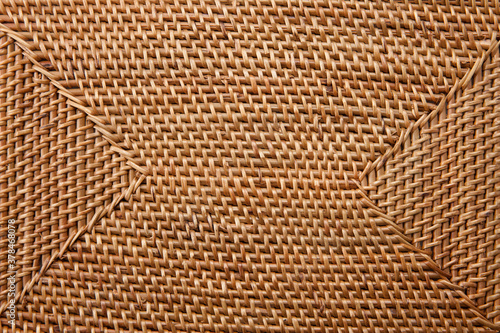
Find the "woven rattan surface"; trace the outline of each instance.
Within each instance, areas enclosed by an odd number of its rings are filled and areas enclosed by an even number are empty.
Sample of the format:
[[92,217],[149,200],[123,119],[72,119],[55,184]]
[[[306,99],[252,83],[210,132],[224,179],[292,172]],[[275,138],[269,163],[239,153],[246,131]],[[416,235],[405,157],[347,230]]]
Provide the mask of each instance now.
[[400,331],[412,327],[418,331],[430,330],[439,331],[448,326],[449,331],[482,331],[468,303],[425,257],[407,245],[388,223],[364,202],[359,190],[338,190],[343,199],[338,198],[322,213],[321,206],[307,214],[304,208],[283,210],[283,214],[278,213],[278,206],[267,211],[260,207],[262,217],[229,219],[221,206],[217,204],[215,213],[187,212],[171,193],[159,194],[157,188],[145,182],[130,200],[125,202],[71,250],[67,252],[67,259],[53,265],[28,297],[20,321],[28,328],[40,326],[46,332],[45,325],[69,328],[73,331],[110,330],[184,332],[188,331],[269,332],[376,330]]
[[[7,218],[17,219],[18,277],[17,330],[28,332],[123,332],[127,331],[202,332],[495,332],[499,330],[498,245],[498,126],[497,111],[499,3],[495,2],[403,1],[138,1],[0,0],[0,96],[1,188],[2,240],[0,274],[6,278]],[[6,305],[6,281],[0,281],[0,303]],[[8,330],[6,316],[0,322]]]
[[[165,175],[165,169],[173,160],[163,152],[172,150],[173,140],[194,141],[220,140],[218,132],[234,133],[234,140],[242,141],[240,149],[252,150],[250,142],[258,136],[280,136],[301,160],[306,152],[322,150],[329,160],[338,159],[333,168],[346,170],[352,178],[395,143],[404,129],[414,120],[431,111],[458,78],[464,75],[482,49],[498,31],[498,6],[471,8],[389,2],[266,2],[148,2],[141,6],[133,1],[113,4],[76,2],[66,6],[58,1],[39,2],[7,1],[5,5],[6,25],[21,33],[20,40],[34,40],[33,57],[50,60],[53,66],[47,69],[55,80],[101,124],[107,138],[126,151],[124,155],[131,159],[144,174]],[[313,146],[301,146],[306,138]],[[455,22],[465,10],[463,21]],[[280,142],[270,141],[278,150]]]
[[449,100],[442,108],[425,118],[408,138],[399,152],[387,160],[382,168],[370,175],[369,185],[373,187],[371,196],[379,207],[386,209],[389,215],[403,227],[419,248],[432,251],[436,263],[453,275],[451,281],[464,287],[468,295],[484,309],[492,320],[500,321],[500,138],[500,57],[496,47],[477,70],[472,78],[449,96]]
[[[33,68],[31,61],[26,57],[12,39],[4,36],[0,40],[0,86],[1,119],[0,141],[2,145],[0,152],[0,191],[1,201],[0,210],[3,218],[16,220],[19,241],[17,277],[21,280],[23,287],[30,288],[43,272],[76,236],[101,218],[118,200],[123,187],[127,185],[128,173],[124,158],[111,151],[110,145],[96,130],[85,114],[68,105],[65,99],[49,81]],[[8,262],[5,251],[0,264],[0,303],[5,306]],[[6,236],[2,241],[3,250],[7,250],[8,240]]]

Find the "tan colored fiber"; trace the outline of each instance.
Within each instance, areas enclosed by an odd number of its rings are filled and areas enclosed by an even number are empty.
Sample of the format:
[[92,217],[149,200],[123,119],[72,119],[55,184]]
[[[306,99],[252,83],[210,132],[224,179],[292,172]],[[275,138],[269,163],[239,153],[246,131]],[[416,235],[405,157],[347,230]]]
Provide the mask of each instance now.
[[419,248],[431,251],[436,262],[452,275],[451,281],[463,287],[467,293],[493,321],[500,322],[500,108],[500,66],[499,45],[497,42],[480,64],[472,77],[450,94],[440,111],[432,114],[421,122],[405,141],[399,152],[388,158],[384,165],[368,177],[366,188],[372,191],[370,197],[405,229],[407,234]]
[[124,158],[119,156],[110,149],[110,145],[99,135],[85,114],[68,105],[65,98],[59,94],[57,88],[50,84],[49,80],[38,73],[11,38],[4,36],[0,38],[0,84],[2,88],[0,92],[0,161],[0,212],[2,216],[2,247],[0,267],[0,310],[5,310],[8,260],[7,262],[7,219],[15,219],[18,239],[16,276],[25,291],[32,287],[46,268],[63,253],[67,242],[90,223],[101,218],[106,212],[105,208],[110,207],[127,185],[128,173]]
[[445,279],[427,258],[401,239],[380,215],[369,209],[357,190],[342,189],[336,192],[345,199],[337,198],[328,209],[309,210],[309,217],[303,207],[282,210],[258,208],[259,213],[247,218],[234,207],[231,214],[218,204],[214,206],[215,211],[198,210],[182,203],[189,198],[181,193],[179,203],[174,194],[165,189],[165,195],[159,194],[159,188],[146,179],[129,201],[123,201],[111,216],[107,217],[67,253],[67,259],[54,264],[27,298],[21,321],[28,330],[38,328],[45,332],[50,327],[64,327],[73,332],[91,330],[182,332],[196,331],[275,332],[318,331],[363,331],[381,328],[396,332],[412,326],[417,331],[442,331],[448,326],[448,331],[485,331],[479,327],[485,323],[459,290]]
[[[33,249],[19,296],[17,329],[26,332],[497,332],[500,326],[492,322],[495,301],[482,280],[474,291],[457,279],[442,255],[422,247],[411,226],[386,203],[400,187],[385,181],[401,169],[387,170],[388,160],[405,153],[427,118],[437,122],[454,93],[462,93],[461,83],[476,82],[479,73],[487,73],[484,83],[494,81],[499,9],[497,2],[402,1],[132,0],[0,0],[0,27],[6,42],[0,46],[8,73],[0,88],[5,94],[0,125],[8,127],[22,116],[25,130],[12,138],[6,128],[0,152],[12,160],[7,187],[2,213],[17,216],[19,207],[27,206],[30,214],[18,236],[22,248]],[[464,177],[483,184],[478,194],[468,185],[460,192],[492,209],[497,173],[494,169],[496,136],[494,114],[473,104],[466,111],[481,109],[485,117],[464,135],[443,128],[442,138],[454,143],[473,135],[466,147],[483,152],[465,161],[464,170],[484,170]],[[453,260],[471,259],[470,266],[483,265],[482,258],[457,252]],[[55,156],[44,164],[31,160],[30,153],[45,156],[54,149]],[[68,203],[74,210],[55,211],[57,218],[45,214],[66,204],[66,192],[73,191]],[[47,237],[37,236],[38,228],[29,222],[41,220]],[[488,102],[493,99],[470,87],[470,94]],[[25,155],[22,169],[14,162],[18,150]],[[53,122],[56,131],[40,132],[46,121]],[[40,191],[53,183],[59,197]],[[497,249],[489,238],[485,243],[490,257]],[[41,181],[16,183],[23,174]],[[496,261],[480,274],[496,274]],[[490,221],[483,234],[494,233],[496,223]],[[472,219],[473,206],[465,207],[464,219]],[[8,140],[16,142],[16,154],[10,151]],[[5,315],[0,323],[7,332]],[[38,112],[50,117],[38,119]]]

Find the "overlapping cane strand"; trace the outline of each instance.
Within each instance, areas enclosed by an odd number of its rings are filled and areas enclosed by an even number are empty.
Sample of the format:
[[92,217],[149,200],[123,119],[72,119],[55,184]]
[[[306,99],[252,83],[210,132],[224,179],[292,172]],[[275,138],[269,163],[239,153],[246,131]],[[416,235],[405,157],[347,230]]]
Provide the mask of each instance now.
[[12,329],[4,312],[0,320],[3,331],[36,332],[496,332],[500,331],[500,114],[499,2],[493,1],[427,1],[125,0],[0,0],[0,313],[8,304],[7,220],[16,219],[16,326]]

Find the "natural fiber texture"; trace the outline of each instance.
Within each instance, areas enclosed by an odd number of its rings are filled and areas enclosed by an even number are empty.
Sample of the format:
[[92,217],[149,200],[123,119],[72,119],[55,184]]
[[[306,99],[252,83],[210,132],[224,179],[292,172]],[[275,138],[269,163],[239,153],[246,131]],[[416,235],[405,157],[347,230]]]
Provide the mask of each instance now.
[[[185,332],[482,332],[499,330],[456,284],[451,283],[439,265],[412,244],[401,223],[374,193],[372,170],[380,170],[408,135],[415,132],[424,117],[441,109],[443,98],[476,72],[497,38],[500,6],[496,3],[317,1],[140,1],[0,0],[0,30],[8,35],[24,64],[40,80],[31,89],[51,92],[47,107],[51,117],[61,117],[58,126],[82,135],[55,134],[54,146],[75,144],[89,161],[87,171],[67,170],[53,187],[63,192],[81,184],[73,199],[82,205],[72,211],[70,227],[64,218],[46,220],[52,236],[46,255],[66,255],[47,264],[37,277],[21,282],[26,292],[19,305],[18,329],[27,332],[113,332],[136,331]],[[56,148],[61,153],[61,168],[81,159],[76,150]],[[18,233],[20,247],[39,229],[32,227]],[[16,196],[30,185],[10,185],[19,177],[7,180]],[[26,148],[44,156],[45,148],[26,144]],[[52,205],[32,214],[41,221]],[[16,93],[16,98],[30,100],[32,91]],[[21,132],[18,140],[30,140],[30,132]],[[31,104],[19,113],[32,114]],[[77,183],[67,183],[77,175],[83,177]],[[53,178],[49,166],[41,172]],[[30,81],[14,87],[30,87]],[[485,184],[498,175],[492,172]],[[87,118],[95,125],[85,127]]]
[[0,266],[0,307],[3,311],[5,307],[8,263],[7,256],[7,219],[15,219],[18,238],[17,264],[16,275],[23,287],[27,289],[33,286],[35,276],[39,277],[48,266],[64,249],[80,230],[100,219],[107,209],[111,209],[128,180],[128,171],[123,158],[110,150],[110,145],[97,132],[85,114],[68,105],[66,100],[48,80],[33,69],[31,61],[23,55],[21,49],[9,38],[2,36],[0,53],[0,140],[2,148],[0,152],[0,194],[1,202],[0,209],[5,227],[2,231],[2,248]]
[[125,202],[71,250],[67,252],[67,259],[54,264],[28,297],[20,321],[27,330],[39,327],[43,333],[53,326],[66,327],[70,332],[99,330],[132,331],[187,332],[191,331],[232,332],[360,331],[383,329],[394,332],[404,331],[411,327],[416,331],[483,331],[477,326],[476,317],[461,294],[434,269],[428,260],[405,243],[376,211],[368,207],[359,190],[339,190],[340,197],[329,204],[318,202],[318,207],[289,209],[278,203],[267,209],[259,204],[256,215],[246,217],[235,207],[225,207],[214,202],[214,211],[190,211],[181,203],[189,200],[183,192],[159,194],[157,188],[146,181],[129,201]]
[[432,110],[457,79],[464,75],[482,49],[482,40],[489,47],[489,40],[498,30],[498,7],[475,7],[472,13],[467,12],[458,24],[454,23],[463,11],[461,7],[389,2],[298,2],[291,6],[286,2],[150,2],[140,7],[135,2],[101,3],[47,1],[43,3],[24,1],[4,1],[5,24],[17,32],[31,31],[20,35],[20,39],[33,41],[33,57],[51,60],[50,77],[67,90],[72,99],[84,106],[101,126],[107,138],[125,151],[125,155],[145,174],[165,176],[165,167],[175,160],[164,154],[172,150],[174,140],[204,144],[211,140],[219,140],[219,132],[234,133],[234,139],[243,140],[240,149],[253,150],[248,146],[253,136],[266,135],[275,148],[280,148],[275,136],[280,136],[289,149],[297,150],[296,159],[301,160],[309,150],[321,151],[330,160],[337,159],[332,168],[349,170],[348,177],[354,177],[396,142],[403,130],[422,115]]
[[498,44],[484,61],[472,79],[451,95],[445,107],[425,118],[405,142],[400,152],[389,158],[382,168],[370,175],[368,183],[372,188],[371,198],[392,217],[403,226],[407,234],[419,248],[431,251],[437,263],[452,274],[452,281],[465,288],[468,294],[488,315],[491,320],[500,322],[500,59]]

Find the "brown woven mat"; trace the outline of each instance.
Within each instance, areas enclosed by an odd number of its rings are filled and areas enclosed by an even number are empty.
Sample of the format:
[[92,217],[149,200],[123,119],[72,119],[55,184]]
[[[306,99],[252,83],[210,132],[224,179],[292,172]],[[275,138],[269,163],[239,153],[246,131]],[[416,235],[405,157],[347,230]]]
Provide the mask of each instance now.
[[268,210],[259,206],[257,216],[244,216],[245,211],[214,202],[214,211],[192,210],[182,203],[189,200],[186,194],[166,190],[162,195],[158,188],[145,181],[131,199],[121,203],[115,211],[67,253],[67,258],[54,264],[26,299],[20,321],[29,329],[48,331],[47,327],[63,327],[72,332],[109,331],[156,331],[165,332],[214,331],[231,332],[363,331],[384,328],[391,331],[401,331],[411,327],[418,331],[429,329],[438,332],[449,326],[450,331],[484,332],[480,325],[485,323],[458,290],[442,276],[432,263],[405,242],[376,210],[370,209],[358,190],[338,190],[341,197],[324,207],[287,209],[278,204]]
[[[0,190],[2,222],[6,227],[8,219],[16,220],[18,243],[16,275],[24,289],[29,289],[57,257],[62,254],[71,241],[101,218],[118,200],[123,188],[128,184],[128,168],[125,164],[125,159],[112,151],[108,142],[102,138],[84,113],[67,104],[66,99],[50,81],[34,69],[31,62],[11,38],[4,36],[0,38],[0,108],[0,161]],[[7,291],[8,262],[6,253],[8,242],[7,236],[2,238],[3,255],[0,264],[0,311],[5,310]],[[4,236],[8,233],[5,227]]]
[[[186,332],[479,332],[494,331],[495,307],[495,211],[495,113],[492,104],[484,110],[473,103],[493,100],[496,45],[500,7],[497,3],[314,1],[76,1],[0,0],[0,30],[7,34],[1,49],[1,160],[8,177],[2,178],[2,231],[5,236],[7,219],[14,215],[17,221],[19,297],[17,329],[27,332],[112,332],[135,331]],[[456,239],[468,250],[450,251],[448,239],[437,230],[431,258],[410,242],[426,248],[426,230],[442,229],[439,217],[422,216],[417,238],[410,214],[390,206],[413,204],[414,187],[407,188],[403,198],[392,196],[402,185],[393,181],[403,171],[386,169],[391,158],[420,173],[401,146],[421,145],[419,129],[428,115],[444,129],[431,135],[463,148],[463,176],[454,164],[447,175],[447,159],[435,172],[444,177],[473,182],[450,190],[441,178],[433,182],[454,195],[459,187],[467,200],[457,210],[459,223],[482,236]],[[460,94],[445,110],[457,116],[441,122],[445,95]],[[457,126],[466,126],[471,116],[475,125],[462,135]],[[449,203],[438,187],[431,197]],[[23,132],[11,130],[22,119]],[[0,290],[5,296],[7,284],[0,282]],[[427,148],[431,154],[442,141]],[[8,252],[4,241],[0,258]],[[471,253],[485,248],[484,256]],[[483,118],[473,116],[479,108]],[[7,329],[5,315],[0,322]],[[451,209],[439,206],[436,212]]]
[[495,44],[490,55],[483,57],[471,80],[465,80],[456,91],[452,92],[440,109],[424,118],[403,144],[399,152],[390,157],[381,169],[370,174],[368,184],[372,191],[371,196],[379,207],[384,208],[393,219],[402,225],[417,247],[426,250],[430,250],[436,263],[453,275],[451,281],[465,288],[466,292],[488,315],[491,320],[500,322],[500,66],[499,45]]
[[[18,40],[32,50],[33,58],[49,60],[52,65],[45,72],[100,124],[107,138],[123,149],[140,171],[146,174],[165,174],[164,167],[172,161],[161,153],[163,141],[181,135],[183,140],[206,141],[201,131],[207,136],[215,131],[233,132],[244,143],[260,135],[284,135],[291,149],[298,149],[298,159],[302,151],[323,149],[330,160],[335,155],[349,177],[354,177],[396,142],[402,133],[412,122],[433,109],[457,79],[463,76],[489,41],[498,31],[498,8],[486,6],[465,7],[389,2],[298,3],[290,7],[287,2],[152,2],[139,7],[132,2],[118,2],[110,6],[105,3],[68,3],[67,7],[58,2],[38,3],[7,1],[4,25],[16,31]],[[301,134],[316,143],[311,147],[301,147]],[[153,151],[166,159],[159,162]]]

